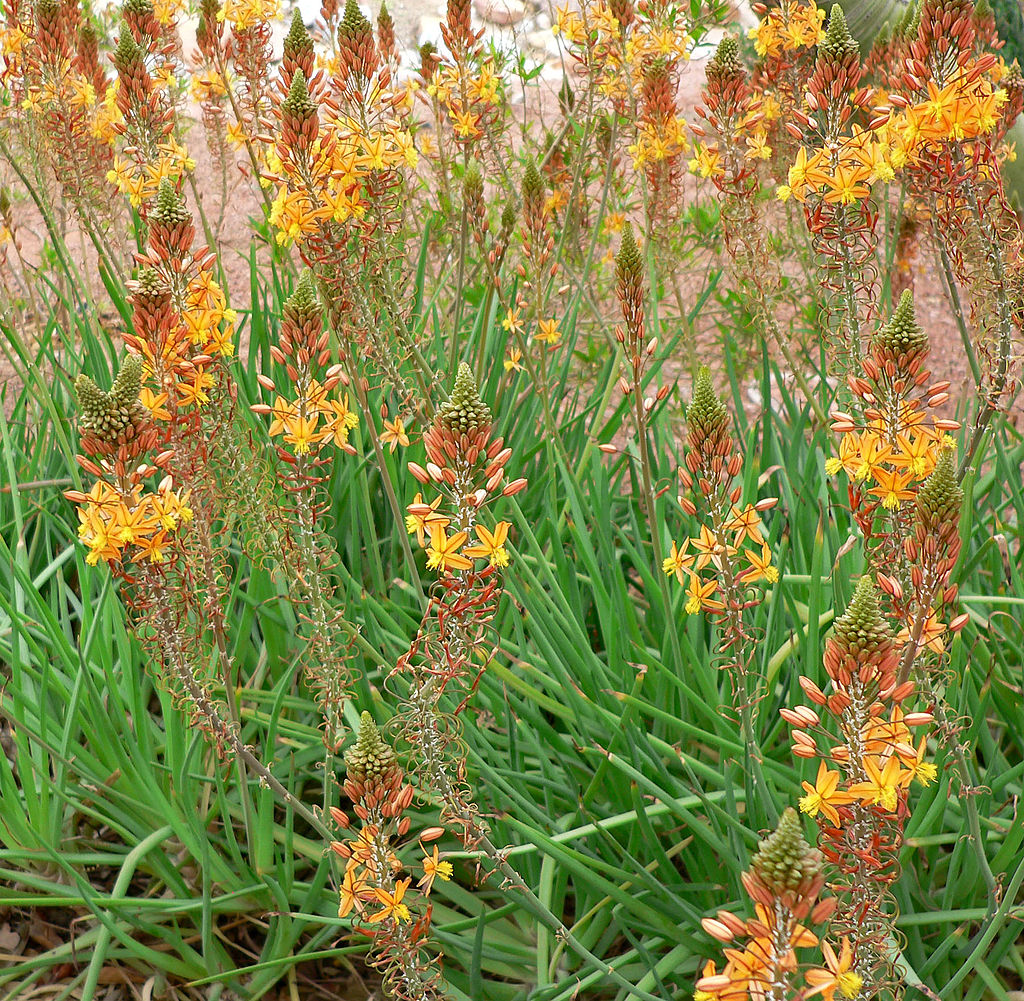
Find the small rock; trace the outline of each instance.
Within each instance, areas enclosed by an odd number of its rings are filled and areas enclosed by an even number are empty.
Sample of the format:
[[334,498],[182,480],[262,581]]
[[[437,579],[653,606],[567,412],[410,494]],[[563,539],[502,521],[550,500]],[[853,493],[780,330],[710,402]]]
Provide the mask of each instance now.
[[525,16],[527,9],[525,0],[475,0],[474,7],[478,16],[489,23],[504,26],[519,24]]
[[526,40],[529,46],[538,53],[543,53],[545,56],[557,59],[561,54],[556,36],[552,34],[551,29],[532,32],[526,36]]

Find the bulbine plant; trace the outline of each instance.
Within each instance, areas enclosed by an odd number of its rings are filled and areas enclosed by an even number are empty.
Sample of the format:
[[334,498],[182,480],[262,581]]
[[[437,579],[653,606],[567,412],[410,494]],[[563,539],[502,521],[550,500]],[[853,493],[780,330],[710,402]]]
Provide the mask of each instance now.
[[[1022,446],[1013,425],[1024,310],[1021,222],[1004,178],[1024,97],[1020,67],[1006,62],[987,0],[916,0],[866,48],[853,38],[842,9],[796,0],[765,8],[745,38],[720,4],[588,0],[550,13],[559,73],[487,30],[470,0],[448,0],[437,45],[405,49],[392,11],[327,0],[311,27],[296,10],[277,51],[272,0],[128,0],[111,12],[72,0],[6,3],[0,33],[0,323],[26,386],[0,415],[0,536],[13,583],[0,585],[0,722],[12,717],[11,753],[0,760],[5,871],[16,907],[81,905],[94,958],[80,974],[73,941],[0,974],[14,992],[69,968],[88,998],[109,966],[197,993],[215,981],[258,998],[286,976],[294,996],[351,973],[345,988],[401,998],[777,1000],[1003,996],[1020,986],[1020,726]],[[96,712],[120,737],[87,747]],[[185,19],[196,20],[194,52],[181,44]]]

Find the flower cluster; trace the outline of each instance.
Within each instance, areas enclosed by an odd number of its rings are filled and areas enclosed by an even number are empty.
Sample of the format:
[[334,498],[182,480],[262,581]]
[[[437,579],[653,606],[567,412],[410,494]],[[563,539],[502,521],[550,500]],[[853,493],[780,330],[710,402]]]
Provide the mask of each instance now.
[[275,191],[270,216],[280,244],[298,243],[308,264],[329,259],[329,248],[346,243],[348,223],[366,227],[373,224],[366,214],[375,201],[401,181],[404,172],[415,165],[418,157],[404,119],[408,104],[404,92],[392,91],[389,66],[381,60],[370,24],[351,0],[338,32],[339,54],[334,75],[326,82],[322,73],[313,69],[313,45],[299,19],[293,20],[282,65],[282,91],[273,110],[280,127],[277,136],[268,138],[266,182]]
[[499,110],[505,101],[505,82],[493,52],[487,53],[482,43],[483,31],[472,30],[470,0],[448,0],[446,20],[440,26],[447,53],[430,61],[424,82],[414,84],[420,98],[431,104],[436,120],[449,128],[456,146],[465,148],[479,141],[487,134],[494,136],[494,129],[500,122]]
[[60,3],[55,0],[42,0],[31,9],[24,3],[5,4],[3,28],[0,34],[1,57],[0,84],[5,96],[0,114],[9,139],[17,138],[42,155],[53,171],[54,179],[79,212],[105,217],[104,177],[111,164],[111,148],[114,138],[112,123],[120,116],[99,55],[97,32],[91,20],[77,3]]
[[698,26],[673,5],[644,3],[635,5],[631,0],[582,4],[581,9],[559,8],[553,31],[564,40],[579,72],[618,115],[625,115],[636,124],[627,147],[636,170],[645,172],[648,183],[647,216],[656,224],[664,223],[678,206],[679,187],[690,147],[686,122],[676,98],[680,65],[687,60]]
[[[409,468],[415,478],[426,487],[441,489],[436,498],[427,504],[420,493],[408,508],[407,528],[426,549],[429,569],[438,571],[441,576],[473,570],[475,559],[487,560],[486,570],[506,567],[510,559],[504,545],[511,525],[501,520],[491,530],[478,523],[478,514],[483,507],[498,497],[511,496],[525,487],[526,480],[506,481],[504,469],[512,453],[501,438],[491,438],[492,421],[490,409],[480,398],[472,371],[466,363],[461,363],[449,400],[440,407],[431,426],[423,436],[428,461],[425,467],[411,461]],[[476,540],[466,546],[472,532]]]
[[111,123],[111,130],[124,141],[108,174],[108,180],[129,197],[132,206],[141,207],[156,195],[162,181],[181,176],[194,168],[195,163],[175,135],[175,114],[176,92],[175,61],[168,53],[179,47],[173,17],[164,25],[157,18],[151,0],[124,0],[119,38],[112,58],[117,75],[116,85],[110,89],[119,117]]
[[[706,933],[731,947],[724,950],[726,962],[720,973],[714,961],[709,961],[696,985],[695,1001],[762,999],[769,1001],[787,1001],[791,998],[808,999],[815,996],[852,999],[858,997],[864,982],[857,970],[851,942],[844,937],[839,951],[809,928],[827,920],[835,908],[837,898],[820,896],[825,885],[821,854],[809,847],[803,836],[798,815],[791,807],[784,812],[775,831],[761,842],[748,871],[741,876],[744,887],[755,906],[755,917],[744,921],[729,911],[719,911],[715,917],[701,920]],[[813,966],[806,957],[809,949],[820,951],[825,966]]]
[[[819,13],[807,4],[787,4],[766,14],[756,33],[764,61],[758,76],[770,146],[788,167],[777,189],[779,199],[801,203],[836,323],[830,354],[844,375],[860,363],[865,330],[878,298],[878,203],[890,200],[889,185],[898,184],[912,195],[902,208],[909,220],[949,221],[934,231],[968,292],[982,354],[993,357],[989,366],[994,399],[1007,388],[1013,322],[1021,322],[1013,303],[1019,301],[1024,274],[1016,262],[1022,240],[1019,224],[1006,205],[1000,177],[1000,164],[1013,154],[1004,140],[1008,126],[1020,114],[1021,90],[1018,76],[990,48],[997,41],[989,23],[968,2],[927,0],[890,34],[884,32],[864,62],[839,6],[833,8],[825,33],[814,27]],[[818,33],[812,62],[807,44]],[[709,156],[704,157],[706,172],[716,169]]]
[[661,61],[671,65],[688,59],[692,43],[691,26],[676,8],[659,4],[635,4],[630,0],[601,0],[575,8],[567,6],[558,8],[553,32],[567,43],[573,58],[596,82],[599,92],[624,107],[632,95],[641,93],[648,67]]
[[[410,339],[396,290],[389,288],[407,178],[419,159],[409,128],[410,95],[393,84],[387,31],[380,45],[354,0],[349,0],[337,32],[337,56],[328,61],[327,71],[317,69],[312,40],[297,17],[289,30],[273,114],[277,127],[273,135],[265,135],[267,168],[261,175],[273,195],[268,211],[280,245],[295,244],[304,262],[313,270],[329,326],[341,340],[339,359],[353,379],[362,359],[376,364],[404,404],[412,397],[402,365],[410,357],[419,357]],[[374,277],[368,290],[351,280],[355,263]],[[386,288],[386,308],[370,309],[366,300]],[[416,372],[422,383],[428,378],[420,371]]]
[[[733,452],[728,410],[714,392],[708,369],[702,367],[695,381],[692,400],[687,410],[688,438],[685,464],[678,473],[682,485],[687,491],[695,489],[699,504],[684,495],[678,501],[687,514],[704,518],[697,536],[686,539],[680,545],[673,541],[670,554],[663,563],[663,571],[685,585],[688,597],[685,610],[692,615],[704,610],[719,614],[739,612],[751,602],[749,587],[778,581],[778,569],[772,565],[772,553],[763,533],[760,514],[776,505],[776,497],[744,504],[742,486],[732,485],[742,470],[742,455]],[[716,597],[720,592],[725,601]]]
[[[272,359],[283,368],[292,387],[291,399],[277,394],[273,405],[256,404],[253,411],[273,417],[268,431],[271,438],[281,437],[283,444],[278,450],[279,457],[294,465],[298,457],[309,457],[315,461],[323,448],[331,444],[353,455],[356,451],[349,442],[350,431],[358,425],[358,417],[350,408],[348,394],[331,399],[328,394],[348,379],[337,364],[327,367],[321,383],[315,375],[330,362],[331,355],[312,273],[307,269],[302,275],[294,293],[284,304],[279,342],[269,348]],[[258,378],[262,386],[270,392],[277,392],[277,383],[262,373]]]
[[[254,166],[263,167],[255,141],[262,128],[261,122],[270,113],[273,91],[272,77],[269,70],[273,57],[271,22],[280,16],[279,0],[226,0],[220,7],[208,1],[207,17],[216,9],[214,22],[208,20],[204,39],[196,39],[213,60],[218,72],[217,84],[233,88],[229,97],[234,118],[228,136],[234,145],[246,145],[256,162]],[[230,36],[221,48],[220,40],[222,26],[230,26]],[[230,72],[227,60],[230,55]]]
[[142,398],[156,420],[173,424],[186,418],[187,412],[206,407],[217,378],[217,360],[232,355],[236,313],[227,306],[224,293],[214,278],[215,256],[205,247],[194,248],[195,226],[182,194],[176,184],[166,178],[160,181],[154,203],[146,216],[149,246],[146,253],[137,256],[141,267],[132,289],[133,331],[125,336],[125,343],[142,357],[148,384]]
[[857,942],[858,974],[877,988],[890,977],[891,950],[889,946],[895,915],[885,892],[898,874],[898,858],[911,781],[929,784],[936,776],[936,767],[926,760],[927,733],[915,742],[912,731],[933,723],[931,712],[910,710],[907,705],[917,691],[913,681],[900,681],[899,643],[879,610],[879,593],[870,575],[860,577],[850,606],[837,620],[826,645],[824,664],[831,690],[824,691],[808,677],[800,677],[800,684],[811,705],[779,710],[793,728],[794,755],[819,761],[815,783],[804,782],[800,810],[819,820],[821,850],[836,871],[829,881],[840,901],[834,923]]
[[161,438],[149,409],[139,399],[144,367],[138,357],[129,354],[109,391],[103,391],[86,375],[78,375],[75,385],[81,410],[79,424],[83,454],[78,456],[79,465],[97,479],[88,492],[66,491],[65,496],[78,505],[79,537],[89,550],[86,559],[91,566],[101,561],[119,565],[126,556],[135,561],[163,562],[172,535],[193,517],[187,492],[174,491],[172,476],[164,475],[155,491],[148,485],[154,475],[165,471],[174,453],[166,449],[151,460],[145,457],[159,446]]
[[[172,182],[164,179],[148,217],[148,252],[137,256],[141,267],[130,294],[133,308],[132,328],[123,338],[131,353],[110,393],[103,393],[83,374],[76,383],[83,412],[80,422],[83,448],[91,458],[79,462],[99,480],[88,494],[73,491],[69,495],[80,505],[81,537],[90,548],[89,561],[119,562],[128,545],[135,544],[134,557],[162,563],[171,535],[193,515],[188,503],[190,487],[182,494],[174,491],[173,482],[189,483],[196,473],[206,444],[197,447],[197,428],[221,372],[216,360],[231,353],[234,316],[212,274],[214,259],[205,248],[193,249],[194,227],[183,198]],[[155,495],[144,488],[144,481],[159,468],[167,474]],[[164,448],[151,465],[140,461],[145,454],[159,447]]]
[[501,571],[510,563],[506,543],[511,523],[499,520],[492,529],[478,522],[481,509],[499,498],[512,496],[526,487],[526,479],[506,480],[505,467],[513,452],[498,438],[492,438],[491,409],[481,400],[471,368],[462,362],[450,398],[439,407],[423,439],[428,459],[426,467],[410,461],[409,470],[420,483],[440,492],[427,504],[419,492],[407,509],[407,529],[426,550],[428,567],[439,574],[417,635],[389,676],[389,686],[402,702],[401,733],[410,746],[420,786],[440,799],[443,819],[457,831],[467,845],[478,842],[484,830],[465,778],[465,756],[460,752],[458,719],[496,647],[492,621],[501,591]]
[[816,47],[825,37],[823,26],[826,13],[815,5],[797,0],[785,0],[779,6],[766,10],[756,28],[751,29],[750,36],[754,41],[757,54],[763,58],[780,59],[786,54],[790,55]]
[[[991,52],[967,62],[950,78],[938,82],[917,62],[905,77],[917,84],[906,93],[890,93],[884,102],[865,88],[857,89],[863,74],[856,42],[850,36],[841,10],[836,7],[829,21],[829,32],[819,44],[817,62],[807,84],[806,108],[795,113],[802,126],[791,125],[792,132],[803,142],[789,171],[788,182],[779,188],[779,198],[803,201],[816,194],[828,202],[848,205],[868,197],[873,183],[893,181],[900,173],[919,170],[923,158],[933,156],[948,142],[963,143],[971,151],[971,140],[993,133],[1003,120],[1002,110],[1009,97],[996,83],[1007,71]],[[852,122],[848,131],[839,131],[858,110],[871,112],[870,121]]]
[[914,501],[921,483],[933,473],[943,451],[952,445],[950,434],[960,426],[956,421],[936,416],[933,410],[947,400],[949,383],[930,383],[930,372],[924,367],[928,352],[928,337],[916,321],[912,293],[906,289],[891,319],[877,329],[869,341],[869,353],[861,362],[861,374],[850,374],[847,385],[864,412],[862,421],[845,412],[833,411],[833,429],[842,435],[837,455],[826,460],[826,472],[831,475],[843,470],[849,478],[848,494],[851,509],[863,535],[872,565],[908,585],[904,542],[914,517]]
[[349,838],[332,842],[331,848],[346,864],[340,887],[339,918],[352,917],[354,927],[372,937],[372,964],[381,970],[389,997],[419,1001],[443,996],[437,959],[428,953],[432,909],[428,900],[435,881],[451,879],[452,864],[440,858],[436,844],[431,852],[422,846],[443,836],[445,828],[430,828],[420,833],[420,848],[425,853],[419,865],[422,875],[410,893],[414,875],[402,876],[407,867],[396,854],[410,830],[410,818],[404,814],[413,799],[413,787],[405,782],[405,775],[391,746],[385,741],[369,713],[363,711],[356,741],[344,755],[346,776],[342,789],[352,802],[358,825],[355,829],[344,811],[333,807],[330,813],[337,824],[351,832]]
[[[738,42],[731,36],[725,36],[706,67],[706,84],[702,92],[702,103],[694,109],[702,124],[691,124],[690,130],[699,138],[688,166],[691,172],[703,178],[710,178],[721,192],[742,193],[756,184],[755,162],[771,154],[771,148],[766,145],[765,121],[767,117],[765,103],[757,98],[739,58]],[[726,233],[727,238],[733,235],[731,226]]]

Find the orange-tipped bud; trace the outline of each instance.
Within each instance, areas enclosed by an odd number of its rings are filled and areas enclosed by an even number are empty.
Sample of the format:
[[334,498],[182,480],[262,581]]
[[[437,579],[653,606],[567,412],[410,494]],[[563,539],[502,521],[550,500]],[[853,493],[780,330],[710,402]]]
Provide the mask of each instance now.
[[703,929],[711,936],[724,943],[731,942],[734,936],[731,930],[727,927],[722,922],[712,918],[702,918],[701,922]]
[[820,924],[827,920],[834,912],[839,899],[835,897],[829,897],[818,901],[811,913],[811,924],[814,925]]
[[914,726],[930,725],[934,723],[934,717],[932,713],[928,712],[907,713],[903,718],[903,722],[909,727]]
[[912,695],[916,687],[913,681],[908,680],[897,686],[893,689],[889,697],[896,702],[900,702]]

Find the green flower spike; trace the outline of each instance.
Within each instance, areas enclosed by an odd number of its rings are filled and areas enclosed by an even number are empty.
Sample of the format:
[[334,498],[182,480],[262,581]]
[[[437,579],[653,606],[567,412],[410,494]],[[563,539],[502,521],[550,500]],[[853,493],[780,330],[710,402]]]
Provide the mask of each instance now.
[[314,43],[305,26],[299,8],[295,8],[288,32],[283,43],[283,57],[294,59],[301,55],[314,52]]
[[916,321],[916,317],[912,292],[907,288],[902,294],[892,318],[878,330],[873,339],[876,346],[895,355],[915,354],[928,350],[928,336]]
[[85,374],[78,375],[74,384],[81,412],[78,423],[81,431],[110,444],[134,435],[127,434],[149,418],[149,412],[138,399],[141,388],[143,367],[141,359],[130,354],[125,359],[110,391],[105,393]]
[[694,383],[692,399],[686,411],[686,419],[689,431],[689,443],[693,449],[710,456],[716,452],[718,444],[729,435],[729,413],[727,407],[718,397],[713,388],[709,370],[706,366],[701,366]]
[[347,776],[350,780],[365,783],[386,777],[397,764],[397,758],[395,752],[384,740],[370,713],[365,711],[361,715],[356,743],[346,752],[344,759]]
[[709,78],[716,76],[725,77],[742,73],[743,68],[739,58],[739,47],[737,39],[733,36],[725,35],[719,42],[715,54],[709,62],[706,71]]
[[788,891],[795,891],[817,876],[821,868],[821,858],[818,852],[812,849],[804,838],[798,812],[790,806],[784,812],[774,833],[761,842],[752,862],[752,868],[762,882],[778,896]]
[[487,428],[491,424],[492,416],[490,408],[481,400],[472,370],[464,361],[459,366],[455,384],[449,400],[440,407],[437,413],[437,421],[455,434],[469,434]]
[[834,623],[834,640],[855,657],[862,652],[872,653],[892,645],[892,632],[882,616],[879,608],[877,588],[870,574],[865,574],[858,580],[852,600],[844,613]]
[[312,320],[319,319],[321,314],[313,272],[308,268],[303,271],[299,281],[291,296],[286,301],[283,308],[283,316],[299,327]]
[[918,522],[925,527],[926,533],[937,532],[944,525],[957,526],[965,494],[958,484],[954,448],[942,448],[935,468],[920,487],[916,501]]
[[185,198],[178,190],[173,181],[168,178],[164,178],[160,181],[152,215],[154,221],[167,227],[172,227],[190,220],[191,215],[186,205]]
[[301,69],[296,69],[287,96],[281,105],[282,111],[296,119],[305,120],[313,117],[317,112],[317,106],[309,94],[305,75]]
[[846,19],[842,9],[838,4],[834,4],[831,11],[825,37],[818,45],[818,56],[827,58],[837,61],[849,56],[859,56],[859,45],[850,33]]
[[642,282],[643,274],[643,264],[641,252],[636,242],[631,224],[626,223],[623,228],[619,251],[615,258],[616,268],[616,276],[619,283],[629,285]]

